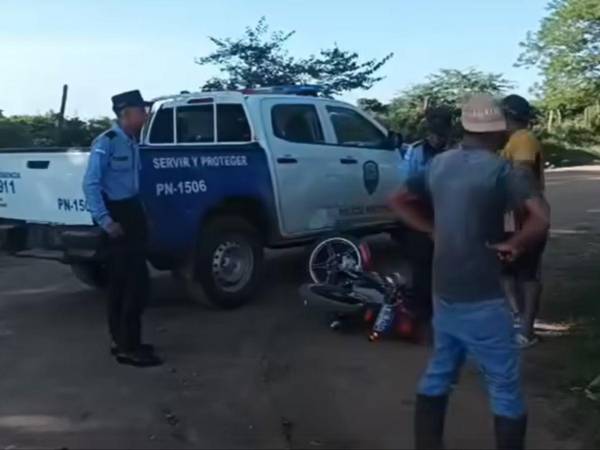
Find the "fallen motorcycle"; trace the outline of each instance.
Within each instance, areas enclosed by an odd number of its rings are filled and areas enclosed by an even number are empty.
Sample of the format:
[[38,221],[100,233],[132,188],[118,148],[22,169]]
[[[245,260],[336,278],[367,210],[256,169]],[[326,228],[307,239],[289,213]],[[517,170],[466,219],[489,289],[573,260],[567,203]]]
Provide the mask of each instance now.
[[410,293],[406,279],[399,272],[386,275],[367,270],[371,267],[371,253],[366,243],[357,243],[353,239],[343,236],[335,236],[326,238],[315,245],[309,259],[309,272],[313,282],[302,285],[300,289],[301,297],[308,308],[324,309],[331,318],[330,327],[335,330],[354,329],[361,326],[368,328],[368,337],[372,342],[384,337],[398,337],[406,339],[416,338],[416,318],[407,306]]

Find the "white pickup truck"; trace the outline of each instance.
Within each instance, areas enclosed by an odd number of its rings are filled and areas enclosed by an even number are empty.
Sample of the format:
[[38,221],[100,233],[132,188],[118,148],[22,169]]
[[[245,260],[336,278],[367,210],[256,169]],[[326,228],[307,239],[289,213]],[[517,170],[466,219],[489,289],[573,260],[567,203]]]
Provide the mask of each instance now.
[[[361,235],[395,229],[396,225],[386,205],[387,198],[400,182],[398,143],[383,127],[350,104],[312,95],[309,88],[290,87],[233,92],[185,93],[156,99],[141,137],[141,193],[150,223],[149,260],[156,269],[177,271],[187,283],[193,296],[205,299],[220,307],[235,307],[250,298],[259,283],[264,248],[303,245],[340,226],[348,233]],[[81,187],[89,149],[71,148],[24,148],[20,149],[0,149],[0,249],[22,256],[53,258],[71,265],[76,275],[86,283],[97,286],[105,282],[106,272],[101,233],[91,221]],[[200,286],[206,295],[196,294]]]

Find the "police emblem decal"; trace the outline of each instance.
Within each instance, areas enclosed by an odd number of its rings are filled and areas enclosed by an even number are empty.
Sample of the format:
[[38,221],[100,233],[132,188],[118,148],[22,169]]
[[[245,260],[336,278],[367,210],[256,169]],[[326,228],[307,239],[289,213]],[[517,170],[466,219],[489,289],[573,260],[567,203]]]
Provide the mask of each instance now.
[[366,161],[363,166],[363,178],[365,187],[369,195],[372,195],[376,190],[378,186],[379,180],[379,168],[376,162],[372,161]]

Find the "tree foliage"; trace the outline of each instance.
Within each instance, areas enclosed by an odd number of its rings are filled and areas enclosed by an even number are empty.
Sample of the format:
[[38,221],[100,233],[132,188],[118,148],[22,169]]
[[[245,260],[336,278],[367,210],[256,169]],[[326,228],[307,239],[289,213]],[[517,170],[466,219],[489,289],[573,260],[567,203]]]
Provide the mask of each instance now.
[[453,111],[455,118],[458,118],[461,105],[465,97],[472,93],[483,92],[498,96],[504,94],[514,85],[500,74],[494,73],[489,73],[473,69],[463,71],[454,69],[442,69],[437,73],[430,75],[424,83],[417,84],[401,92],[387,107],[387,121],[393,129],[402,133],[410,139],[420,137],[420,127],[425,111],[429,108],[439,106],[445,106]]
[[286,48],[286,44],[294,36],[295,32],[276,31],[269,33],[269,28],[263,16],[256,26],[246,28],[244,36],[240,38],[222,38],[210,37],[211,42],[216,45],[216,50],[207,56],[196,58],[196,63],[200,65],[216,65],[224,76],[209,79],[202,88],[207,91],[228,89],[232,90],[265,86],[296,84],[317,84],[323,86],[323,94],[329,96],[359,88],[368,89],[383,78],[376,74],[394,54],[390,53],[383,58],[361,61],[357,53],[341,49],[336,44],[331,48],[322,50],[316,55],[311,55],[305,58],[298,58],[290,55]]
[[568,112],[580,112],[591,103],[590,99],[597,98],[600,94],[600,0],[552,0],[548,7],[548,15],[542,19],[540,27],[537,31],[528,33],[526,40],[521,44],[524,50],[516,64],[529,67],[535,66],[540,69],[543,79],[537,90],[545,107],[552,109],[562,109]]
[[103,131],[110,127],[111,121],[107,118],[100,118],[84,121],[78,118],[66,118],[63,123],[63,128],[59,134],[57,127],[57,113],[49,112],[43,115],[27,116],[0,116],[0,147],[53,146],[89,146],[92,140]]

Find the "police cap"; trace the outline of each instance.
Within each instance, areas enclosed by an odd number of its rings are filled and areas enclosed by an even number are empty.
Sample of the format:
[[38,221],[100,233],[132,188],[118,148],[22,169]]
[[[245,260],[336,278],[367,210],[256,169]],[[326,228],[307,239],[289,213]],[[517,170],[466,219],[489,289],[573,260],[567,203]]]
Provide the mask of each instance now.
[[124,109],[128,107],[145,107],[151,105],[151,102],[146,102],[143,98],[139,90],[132,90],[115,95],[111,98],[113,106],[113,110],[117,115]]

